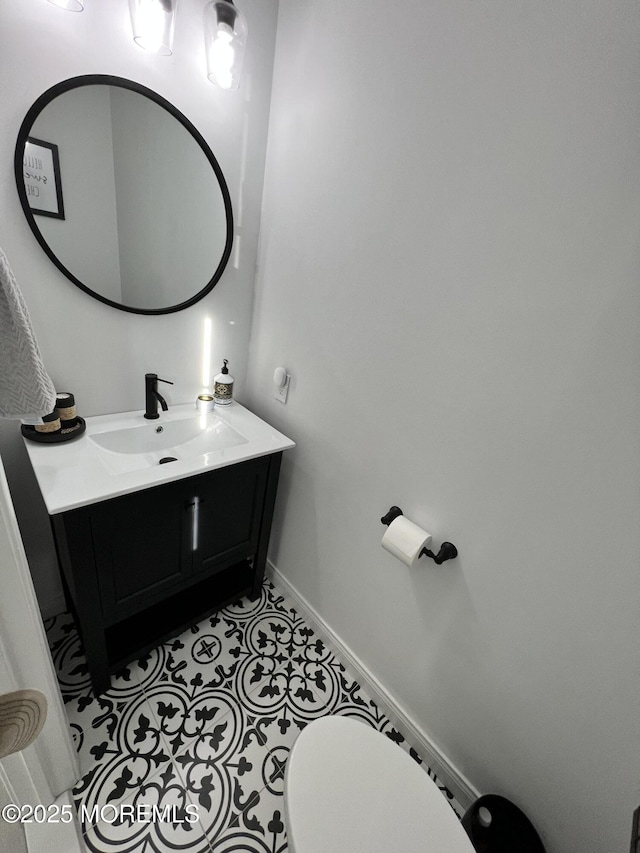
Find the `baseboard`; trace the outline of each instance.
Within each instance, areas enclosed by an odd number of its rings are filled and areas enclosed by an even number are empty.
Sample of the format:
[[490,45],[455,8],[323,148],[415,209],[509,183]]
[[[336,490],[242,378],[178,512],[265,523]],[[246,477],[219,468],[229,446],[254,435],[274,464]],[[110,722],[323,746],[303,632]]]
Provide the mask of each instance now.
[[321,616],[271,562],[267,560],[267,575],[272,582],[292,603],[298,612],[335,653],[345,667],[355,674],[360,684],[416,751],[444,784],[448,787],[464,811],[480,796],[478,791],[422,730],[415,720],[406,713],[396,700],[349,647],[333,630]]

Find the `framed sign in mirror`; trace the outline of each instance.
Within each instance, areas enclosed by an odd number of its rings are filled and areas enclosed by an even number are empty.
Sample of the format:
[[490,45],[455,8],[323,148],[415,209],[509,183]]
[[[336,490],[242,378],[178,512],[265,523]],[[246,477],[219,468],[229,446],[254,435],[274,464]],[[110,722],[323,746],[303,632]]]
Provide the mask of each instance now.
[[30,209],[35,214],[64,219],[64,208],[60,175],[58,148],[56,144],[29,137],[24,145],[23,171],[25,190]]
[[168,313],[187,308],[211,291],[220,278],[230,257],[233,238],[233,217],[228,187],[217,159],[198,130],[176,107],[153,91],[134,82],[109,75],[86,75],[61,82],[44,93],[29,110],[19,131],[14,162],[17,189],[27,222],[42,249],[71,282],[93,297],[120,310],[144,314]]

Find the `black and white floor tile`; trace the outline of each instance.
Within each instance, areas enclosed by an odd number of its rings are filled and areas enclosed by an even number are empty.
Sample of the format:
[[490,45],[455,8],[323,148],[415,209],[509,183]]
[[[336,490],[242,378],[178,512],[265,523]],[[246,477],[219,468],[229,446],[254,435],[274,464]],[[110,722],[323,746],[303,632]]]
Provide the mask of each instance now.
[[[268,580],[257,602],[241,599],[154,650],[113,677],[110,689],[98,698],[92,692],[81,643],[71,615],[65,613],[46,621],[45,627],[78,754],[82,775],[73,792],[88,850],[100,853],[166,853],[173,850],[201,853],[285,853],[287,846],[283,812],[284,767],[296,735],[312,720],[329,713],[356,717],[386,734],[417,761],[423,762],[339,661]],[[457,813],[461,810],[445,786],[439,786]],[[156,821],[148,819],[152,814],[164,816]],[[439,782],[426,764],[425,771]]]

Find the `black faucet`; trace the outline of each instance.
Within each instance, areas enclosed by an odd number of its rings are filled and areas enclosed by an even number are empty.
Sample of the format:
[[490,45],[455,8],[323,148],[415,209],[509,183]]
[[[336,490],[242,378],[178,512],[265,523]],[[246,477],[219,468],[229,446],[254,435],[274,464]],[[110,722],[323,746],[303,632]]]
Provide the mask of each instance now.
[[147,419],[157,419],[159,415],[156,404],[160,403],[162,410],[167,412],[168,406],[165,400],[159,393],[157,389],[157,382],[163,382],[170,384],[174,384],[171,381],[158,378],[157,374],[151,373],[145,374],[145,413],[144,417]]

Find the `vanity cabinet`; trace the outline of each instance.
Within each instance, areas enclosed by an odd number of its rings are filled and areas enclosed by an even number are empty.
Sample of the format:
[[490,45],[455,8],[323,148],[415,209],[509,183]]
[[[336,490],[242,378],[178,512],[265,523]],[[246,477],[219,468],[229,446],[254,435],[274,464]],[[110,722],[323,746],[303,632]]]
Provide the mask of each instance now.
[[66,594],[79,626],[94,690],[98,694],[108,688],[112,672],[221,607],[245,595],[257,598],[262,584],[282,453],[278,452],[51,516]]

